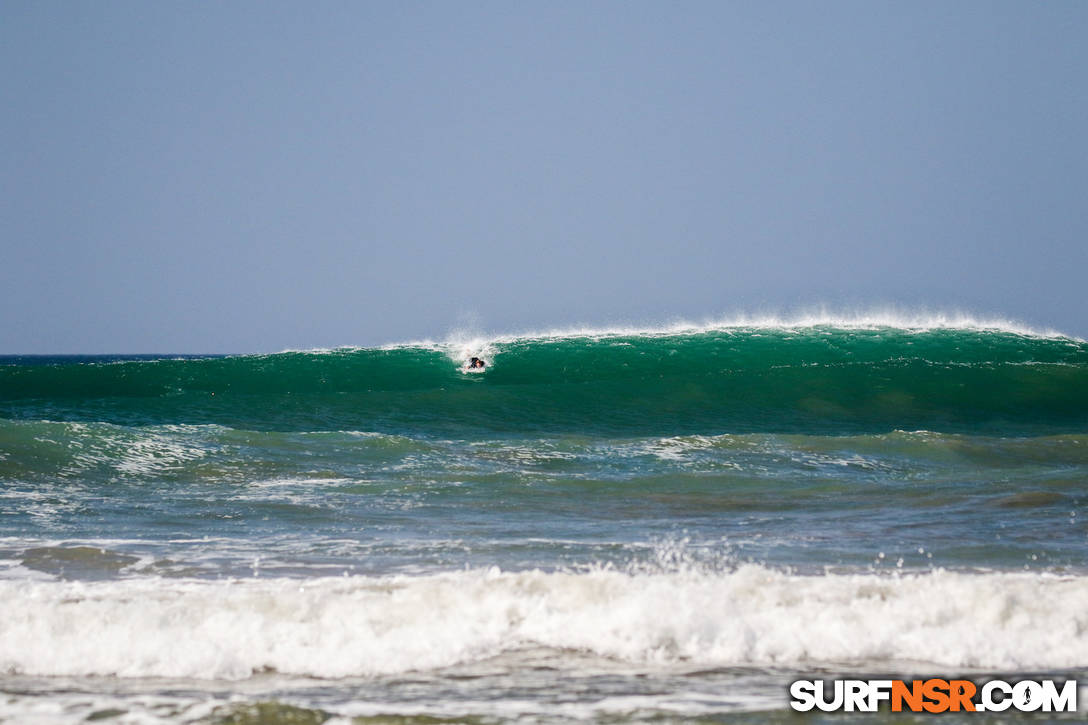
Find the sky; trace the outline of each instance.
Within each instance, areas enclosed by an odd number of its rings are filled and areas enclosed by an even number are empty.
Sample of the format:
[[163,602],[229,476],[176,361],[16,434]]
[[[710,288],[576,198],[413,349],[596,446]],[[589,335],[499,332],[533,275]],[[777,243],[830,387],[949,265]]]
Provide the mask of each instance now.
[[452,2],[191,2],[3,0],[0,20],[0,354],[262,352],[445,337],[463,329],[500,333],[574,326],[642,325],[810,309],[960,311],[1088,336],[1088,82],[1088,2],[725,2],[552,1]]

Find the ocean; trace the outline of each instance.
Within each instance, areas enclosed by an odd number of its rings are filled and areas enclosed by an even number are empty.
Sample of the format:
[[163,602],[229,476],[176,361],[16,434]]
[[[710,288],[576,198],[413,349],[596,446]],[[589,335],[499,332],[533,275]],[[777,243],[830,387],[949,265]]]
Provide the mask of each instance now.
[[[830,319],[541,333],[256,355],[0,356],[0,721],[14,723],[103,723],[793,722],[787,687],[793,680],[861,677],[1068,678],[1088,680],[1088,342],[1002,323]],[[473,355],[488,362],[482,372],[464,367]],[[991,715],[962,716],[968,722],[996,722]]]

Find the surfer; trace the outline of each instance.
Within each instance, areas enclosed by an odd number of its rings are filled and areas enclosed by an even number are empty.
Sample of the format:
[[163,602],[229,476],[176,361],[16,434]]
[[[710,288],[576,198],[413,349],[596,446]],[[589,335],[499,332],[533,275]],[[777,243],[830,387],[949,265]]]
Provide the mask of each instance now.
[[486,367],[485,361],[478,357],[472,357],[469,362],[468,368],[473,369],[482,369]]

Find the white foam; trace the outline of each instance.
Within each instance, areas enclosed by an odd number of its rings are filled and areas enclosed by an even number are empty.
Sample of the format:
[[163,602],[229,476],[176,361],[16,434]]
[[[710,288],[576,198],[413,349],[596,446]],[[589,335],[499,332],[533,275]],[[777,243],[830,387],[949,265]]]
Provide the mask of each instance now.
[[692,320],[677,318],[661,323],[606,325],[573,325],[540,329],[525,329],[509,333],[486,334],[474,329],[471,333],[459,330],[453,332],[444,340],[425,339],[384,345],[379,349],[418,348],[433,349],[447,353],[456,361],[462,362],[473,356],[493,356],[496,351],[494,345],[526,341],[558,341],[575,338],[603,338],[629,336],[674,336],[720,331],[751,331],[758,330],[799,331],[820,327],[843,330],[872,330],[888,328],[914,332],[938,330],[990,331],[1033,337],[1067,339],[1079,342],[1083,340],[1048,327],[1039,327],[1006,317],[977,315],[963,311],[907,310],[889,306],[852,310],[836,310],[825,305],[786,313],[737,313],[730,315]]
[[661,324],[605,326],[570,326],[492,337],[494,341],[505,342],[526,339],[694,334],[715,331],[746,330],[802,330],[817,327],[852,330],[889,328],[916,331],[943,329],[1003,332],[1028,336],[1069,338],[1069,336],[1050,328],[1038,328],[1009,318],[979,316],[959,311],[908,311],[889,307],[850,311],[837,311],[824,306],[791,313],[741,313],[696,321],[677,319]]
[[[376,349],[389,350],[417,348],[430,349],[448,354],[456,362],[465,363],[473,356],[491,360],[499,351],[494,345],[528,341],[558,341],[577,338],[644,337],[687,335],[721,331],[753,331],[758,330],[799,331],[819,327],[842,330],[872,330],[888,328],[916,332],[939,330],[988,331],[1048,339],[1065,339],[1081,343],[1086,340],[1048,327],[1040,327],[1012,318],[993,315],[981,315],[959,310],[910,310],[892,306],[878,306],[853,310],[838,310],[829,306],[813,306],[790,312],[741,312],[692,320],[675,316],[667,321],[604,325],[578,324],[541,328],[525,328],[511,332],[482,333],[479,326],[451,331],[443,340],[425,338],[379,345]],[[285,349],[278,353],[332,354],[366,350],[367,346],[346,345],[329,348]]]
[[602,569],[583,573],[501,572],[495,569],[395,578],[250,579],[235,581],[140,579],[99,582],[0,581],[0,671],[34,675],[115,675],[125,677],[243,678],[266,668],[293,675],[331,677],[386,674],[446,667],[529,646],[580,651],[621,661],[657,665],[688,663],[700,666],[870,664],[915,661],[941,666],[1009,669],[1074,667],[1088,665],[1088,577],[1019,573],[935,573],[897,576],[871,574],[802,576],[748,564],[732,572],[627,573]]
[[438,347],[461,366],[462,372],[483,372],[487,369],[469,369],[468,364],[472,357],[482,358],[487,366],[492,364],[498,352],[494,345],[496,341],[476,332],[457,331],[450,334],[444,342],[436,346],[432,342],[430,346]]

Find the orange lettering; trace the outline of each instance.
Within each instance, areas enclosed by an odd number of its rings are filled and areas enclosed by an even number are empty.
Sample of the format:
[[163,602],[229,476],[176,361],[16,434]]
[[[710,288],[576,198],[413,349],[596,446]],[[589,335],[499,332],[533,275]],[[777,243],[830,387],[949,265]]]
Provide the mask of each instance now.
[[950,683],[950,710],[956,712],[960,711],[961,707],[965,711],[975,711],[975,707],[971,699],[976,694],[976,686],[970,680],[952,680]]
[[921,687],[922,682],[918,680],[913,680],[910,689],[903,680],[896,680],[892,682],[891,699],[891,710],[894,712],[902,712],[904,700],[911,712],[917,712],[921,711],[923,704],[922,691]]
[[923,707],[927,712],[936,713],[945,712],[949,707],[949,702],[950,698],[948,694],[949,686],[948,681],[936,678],[925,681],[922,688],[923,695],[930,701],[924,703]]

